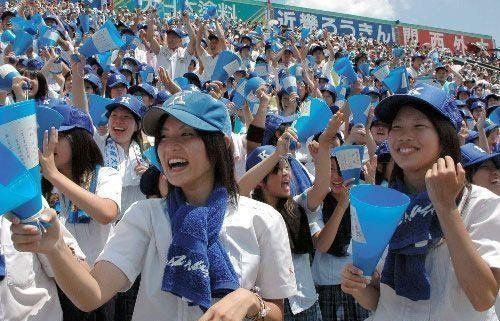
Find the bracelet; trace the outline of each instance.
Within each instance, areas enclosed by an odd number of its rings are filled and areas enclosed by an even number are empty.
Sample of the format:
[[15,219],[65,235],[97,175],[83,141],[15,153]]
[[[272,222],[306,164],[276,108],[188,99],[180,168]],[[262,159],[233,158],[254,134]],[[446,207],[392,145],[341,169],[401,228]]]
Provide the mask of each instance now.
[[270,311],[270,309],[260,295],[257,292],[260,290],[256,287],[251,290],[251,291],[258,299],[259,300],[260,308],[259,312],[257,314],[253,316],[248,316],[244,318],[249,321],[254,321],[263,320],[267,316]]

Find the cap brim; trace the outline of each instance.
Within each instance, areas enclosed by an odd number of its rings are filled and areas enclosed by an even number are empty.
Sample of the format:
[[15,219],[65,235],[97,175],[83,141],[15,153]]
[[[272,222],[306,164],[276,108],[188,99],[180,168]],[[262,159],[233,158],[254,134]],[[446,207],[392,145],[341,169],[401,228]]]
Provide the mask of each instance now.
[[500,166],[500,153],[497,153],[493,154],[485,155],[477,159],[476,159],[470,163],[464,165],[465,168],[468,168],[475,165],[486,162],[486,161],[490,160],[494,161],[494,162],[497,167]]
[[106,107],[105,107],[107,111],[106,113],[106,117],[109,118],[110,113],[116,108],[118,107],[122,107],[130,111],[134,116],[140,120],[141,119],[141,115],[138,114],[133,110],[127,106],[119,103],[113,103],[106,105]]
[[118,82],[116,82],[112,84],[108,85],[108,88],[113,88],[120,84],[122,84],[128,88],[129,85],[127,83],[120,81]]
[[384,99],[379,103],[375,109],[375,115],[378,119],[378,120],[388,124],[391,124],[400,108],[406,105],[418,107],[423,105],[432,109],[433,110],[438,111],[431,104],[424,100],[413,96],[407,95],[403,95],[395,94],[397,95],[390,96]]
[[[163,108],[159,107],[153,107],[148,110],[143,118],[142,122],[143,126],[143,131],[149,136],[155,136],[158,128],[159,122],[161,117],[166,114],[175,118],[181,122],[187,125],[196,129],[207,131],[220,131],[218,128],[202,120],[188,112],[183,109],[177,109],[176,106],[169,106],[168,111]],[[185,109],[185,106],[180,107]]]

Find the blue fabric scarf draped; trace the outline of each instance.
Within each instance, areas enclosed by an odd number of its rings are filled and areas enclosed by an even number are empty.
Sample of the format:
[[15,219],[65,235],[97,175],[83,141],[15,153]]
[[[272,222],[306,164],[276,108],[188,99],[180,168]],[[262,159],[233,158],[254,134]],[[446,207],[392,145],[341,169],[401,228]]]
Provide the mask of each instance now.
[[6,264],[5,257],[4,255],[0,253],[0,281],[1,281],[5,278],[6,274]]
[[291,181],[291,185],[290,187],[292,196],[299,195],[312,186],[311,180],[308,174],[304,168],[296,158],[289,156],[289,162],[292,173],[293,173]]
[[212,192],[206,204],[202,206],[194,206],[187,204],[184,195],[178,187],[169,192],[166,203],[166,214],[170,218],[172,234],[172,242],[168,250],[167,261],[164,271],[162,286],[162,290],[186,299],[193,305],[198,305],[204,311],[211,306],[212,298],[221,297],[238,288],[239,284],[238,277],[218,236],[224,219],[229,198],[226,188],[216,187]]
[[[86,212],[81,209],[75,207],[72,202],[69,202],[68,207],[66,210],[67,216],[67,222],[74,224],[86,224],[91,222],[92,218]],[[94,194],[96,191],[99,168],[100,170],[101,166],[97,165],[92,176],[89,188],[89,192]],[[61,213],[61,201],[57,200],[52,207],[57,213]]]
[[426,272],[425,267],[425,260],[430,248],[440,241],[443,235],[438,219],[437,215],[426,191],[415,195],[409,195],[401,181],[397,181],[391,187],[406,194],[411,198],[410,204],[394,234],[389,243],[388,253],[382,273],[381,282],[388,285],[395,290],[396,294],[405,297],[414,301],[430,299],[430,288],[429,277]]

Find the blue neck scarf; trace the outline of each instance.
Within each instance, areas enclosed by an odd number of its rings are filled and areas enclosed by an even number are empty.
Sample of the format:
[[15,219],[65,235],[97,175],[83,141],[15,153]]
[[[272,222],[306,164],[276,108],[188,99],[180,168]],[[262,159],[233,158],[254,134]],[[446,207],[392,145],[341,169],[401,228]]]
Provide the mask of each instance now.
[[0,254],[0,281],[1,281],[5,278],[6,274],[6,265],[5,256],[2,254]]
[[426,191],[415,195],[409,195],[402,181],[396,181],[391,187],[406,194],[410,197],[410,204],[389,243],[388,253],[382,273],[381,282],[388,285],[395,290],[396,294],[405,297],[414,301],[430,299],[430,288],[429,277],[426,272],[425,267],[425,260],[429,249],[442,239],[443,234],[438,219],[437,215]]
[[[70,200],[66,208],[67,218],[66,222],[74,224],[87,224],[92,221],[92,217],[87,214],[86,212],[81,209],[75,207]],[[101,166],[97,165],[93,174],[92,173],[92,177],[89,188],[89,192],[95,194],[97,185],[98,173]],[[61,213],[61,202],[59,199],[51,206],[57,213]]]
[[218,236],[224,219],[229,198],[226,188],[216,187],[212,192],[206,204],[202,206],[194,206],[187,204],[184,196],[180,188],[174,188],[167,197],[165,210],[170,218],[172,234],[172,242],[169,248],[162,283],[162,290],[186,299],[193,305],[198,305],[203,310],[210,308],[213,297],[222,297],[239,287],[238,277]]
[[304,168],[298,160],[293,157],[289,157],[289,162],[292,173],[291,183],[290,187],[292,196],[300,195],[310,187],[312,186],[311,180],[308,174]]

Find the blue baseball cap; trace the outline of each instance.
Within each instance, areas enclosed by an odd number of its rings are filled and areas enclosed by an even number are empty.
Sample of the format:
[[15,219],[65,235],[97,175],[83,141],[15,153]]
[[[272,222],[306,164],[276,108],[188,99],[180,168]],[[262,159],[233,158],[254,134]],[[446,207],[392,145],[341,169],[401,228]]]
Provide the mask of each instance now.
[[167,30],[167,32],[165,33],[169,34],[167,33],[172,33],[176,35],[181,38],[182,38],[186,36],[186,34],[182,29],[178,28],[174,28]]
[[467,143],[461,147],[462,165],[466,168],[476,165],[481,164],[489,160],[492,160],[497,168],[500,167],[500,153],[493,153],[491,154],[486,152],[476,145],[472,143]]
[[418,83],[415,87],[406,94],[395,94],[384,99],[379,103],[375,109],[375,114],[378,119],[388,124],[391,124],[399,110],[402,106],[409,105],[421,109],[430,108],[437,112],[452,124],[455,129],[459,131],[461,126],[462,118],[456,106],[453,98],[448,95],[445,91],[433,86],[422,83]]
[[388,142],[389,141],[385,140],[377,147],[376,154],[380,162],[387,162],[389,159],[390,161],[390,152]]
[[268,114],[266,117],[264,134],[262,144],[265,145],[269,144],[269,143],[271,139],[282,124],[290,124],[297,119],[297,116],[283,116],[275,114]]
[[144,116],[143,121],[143,128],[145,133],[150,136],[155,136],[159,125],[160,118],[166,114],[174,117],[183,123],[198,130],[213,132],[221,132],[228,136],[231,136],[231,124],[228,112],[224,104],[220,101],[215,99],[210,95],[198,92],[188,91],[183,91],[173,95],[164,103],[162,107],[153,107],[148,110]]
[[335,101],[337,94],[336,87],[329,83],[326,84],[319,87],[320,91],[327,91],[331,93]]
[[250,170],[252,168],[273,154],[276,150],[275,146],[269,145],[264,145],[258,147],[251,152],[247,157],[246,162],[246,171]]
[[26,68],[29,70],[34,71],[38,71],[42,69],[45,63],[44,62],[40,57],[36,57],[38,58],[33,58],[28,60],[26,63]]
[[464,101],[456,99],[455,102],[455,103],[458,108],[463,107],[468,105],[464,102]]
[[380,92],[376,87],[370,86],[371,87],[368,86],[364,87],[360,94],[369,95],[376,95],[380,98],[381,97],[381,93]]
[[133,95],[137,92],[141,92],[145,93],[151,97],[151,98],[156,99],[157,93],[157,89],[151,85],[147,83],[144,82],[138,85],[135,85],[129,88],[128,92]]
[[99,89],[96,91],[101,92],[102,88],[102,83],[100,79],[96,74],[92,73],[86,73],[83,80],[88,82],[96,88]]
[[459,93],[466,93],[470,95],[471,93],[469,89],[465,86],[461,85],[463,86],[459,86],[457,89],[457,97]]
[[486,104],[483,102],[478,100],[478,101],[473,102],[470,107],[470,109],[471,111],[475,109],[480,108],[486,109]]
[[128,82],[126,78],[123,74],[114,74],[114,73],[110,75],[107,81],[107,88],[111,88],[116,87],[116,86],[121,84],[126,86],[128,88],[129,83]]
[[130,63],[137,65],[135,66],[140,66],[141,64],[136,58],[132,57],[128,56],[130,57],[124,57],[122,60],[122,65],[130,65]]
[[118,107],[123,107],[127,109],[132,112],[136,119],[141,119],[144,115],[145,109],[141,102],[134,96],[129,94],[127,94],[120,97],[115,98],[112,103],[108,104],[106,107],[107,112],[105,113],[107,118],[113,110]]
[[156,105],[161,105],[172,95],[166,90],[161,90],[159,91],[158,91],[155,102]]
[[87,130],[92,136],[94,132],[94,129],[92,121],[90,116],[81,109],[75,108],[66,104],[60,104],[52,107],[52,109],[60,113],[63,117],[63,121],[59,127],[58,131],[62,132],[70,130],[76,128],[81,128]]
[[468,135],[465,141],[467,142],[465,143],[473,143],[475,139],[477,139],[479,137],[479,133],[478,132],[473,130],[469,130]]

